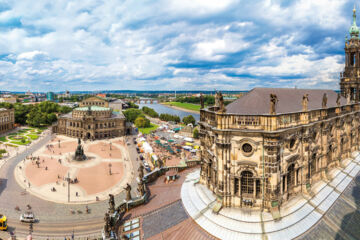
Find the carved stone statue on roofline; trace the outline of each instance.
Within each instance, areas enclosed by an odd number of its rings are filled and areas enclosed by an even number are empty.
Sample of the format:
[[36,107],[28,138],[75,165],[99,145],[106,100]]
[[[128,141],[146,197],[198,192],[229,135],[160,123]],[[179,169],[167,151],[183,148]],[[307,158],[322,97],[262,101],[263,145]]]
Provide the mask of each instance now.
[[322,108],[327,108],[327,94],[325,93],[323,94],[322,103]]
[[276,94],[272,94],[271,92],[270,97],[270,114],[276,114],[276,105],[278,101],[277,95]]
[[303,112],[308,111],[308,103],[309,101],[308,94],[304,94],[303,96],[302,103],[302,110],[305,111]]

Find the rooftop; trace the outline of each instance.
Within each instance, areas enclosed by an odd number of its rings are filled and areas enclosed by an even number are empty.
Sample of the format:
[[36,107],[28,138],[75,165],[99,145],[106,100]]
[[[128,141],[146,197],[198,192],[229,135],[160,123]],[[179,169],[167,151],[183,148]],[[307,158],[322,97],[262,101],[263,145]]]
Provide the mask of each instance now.
[[89,107],[91,111],[108,111],[112,109],[104,107],[96,106],[88,106],[84,107],[79,107],[74,110],[81,111],[89,111]]
[[[327,107],[330,108],[337,106],[336,102],[338,95],[335,91],[331,90],[311,89],[280,88],[255,88],[240,98],[229,104],[226,108],[226,113],[245,115],[267,115],[270,111],[270,94],[276,94],[278,101],[276,104],[276,114],[281,114],[297,112],[302,112],[302,101],[304,94],[308,94],[308,111],[314,110],[322,108],[322,99],[325,92],[327,95]],[[343,96],[340,100],[340,105],[345,105],[347,101]]]

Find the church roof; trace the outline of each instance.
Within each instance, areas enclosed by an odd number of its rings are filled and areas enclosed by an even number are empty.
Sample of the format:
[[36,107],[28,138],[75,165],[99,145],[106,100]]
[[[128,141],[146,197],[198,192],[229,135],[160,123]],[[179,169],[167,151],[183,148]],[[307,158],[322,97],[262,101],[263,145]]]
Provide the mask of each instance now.
[[[322,99],[325,92],[327,95],[327,108],[336,107],[337,93],[332,90],[308,89],[282,88],[255,88],[240,98],[229,104],[226,108],[226,113],[244,115],[267,115],[270,111],[270,94],[276,94],[278,101],[276,104],[276,114],[281,114],[297,112],[302,112],[302,101],[304,94],[308,94],[308,111],[322,108]],[[345,105],[347,101],[343,96],[340,100],[340,105]]]

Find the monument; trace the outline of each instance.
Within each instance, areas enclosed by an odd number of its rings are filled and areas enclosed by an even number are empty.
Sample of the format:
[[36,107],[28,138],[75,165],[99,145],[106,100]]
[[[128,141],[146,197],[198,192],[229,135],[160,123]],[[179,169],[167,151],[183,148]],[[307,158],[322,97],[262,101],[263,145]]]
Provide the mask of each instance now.
[[86,155],[84,154],[84,150],[81,144],[81,140],[79,137],[78,141],[78,145],[76,151],[75,150],[74,160],[79,161],[83,161],[87,159]]

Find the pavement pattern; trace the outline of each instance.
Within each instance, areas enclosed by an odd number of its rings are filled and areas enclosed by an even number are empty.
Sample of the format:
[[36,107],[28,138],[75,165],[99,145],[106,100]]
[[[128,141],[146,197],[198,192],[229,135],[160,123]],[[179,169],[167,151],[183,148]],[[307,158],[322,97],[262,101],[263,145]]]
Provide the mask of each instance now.
[[[19,184],[28,192],[46,200],[62,203],[81,203],[90,203],[95,201],[108,199],[110,193],[114,195],[122,191],[126,184],[131,178],[134,171],[129,161],[124,161],[129,158],[124,142],[123,137],[107,140],[88,141],[82,143],[87,159],[83,161],[77,161],[73,159],[74,152],[78,142],[73,138],[62,136],[57,136],[56,138],[32,154],[32,158],[25,159],[18,164],[15,170],[15,177]],[[77,179],[77,182],[70,184],[70,191],[67,179],[69,176],[72,180]],[[67,196],[70,195],[70,200]]]
[[[28,147],[22,152],[6,161],[0,170],[0,213],[5,214],[8,219],[8,232],[0,232],[0,238],[7,239],[10,231],[15,232],[16,236],[27,236],[29,227],[28,224],[20,223],[19,219],[20,215],[26,208],[27,203],[31,206],[34,213],[39,220],[34,226],[33,236],[37,239],[46,239],[50,236],[53,239],[64,239],[64,236],[70,236],[73,231],[76,236],[100,236],[104,221],[103,222],[104,214],[108,208],[108,201],[101,201],[89,204],[61,204],[44,200],[26,192],[19,185],[14,177],[14,170],[17,164],[28,156],[38,150],[56,136],[49,134],[43,136],[40,140]],[[136,160],[138,156],[134,144],[126,145],[130,155],[128,160],[132,163],[134,169],[138,169],[139,164]],[[125,199],[125,192],[123,191],[115,196],[116,206]],[[132,187],[132,195],[135,196],[138,194],[136,190],[137,183],[133,176],[131,183]],[[85,207],[88,206],[90,210],[90,214],[85,214]],[[19,212],[15,209],[17,206],[21,209]],[[71,214],[71,210],[75,210],[75,214]]]

